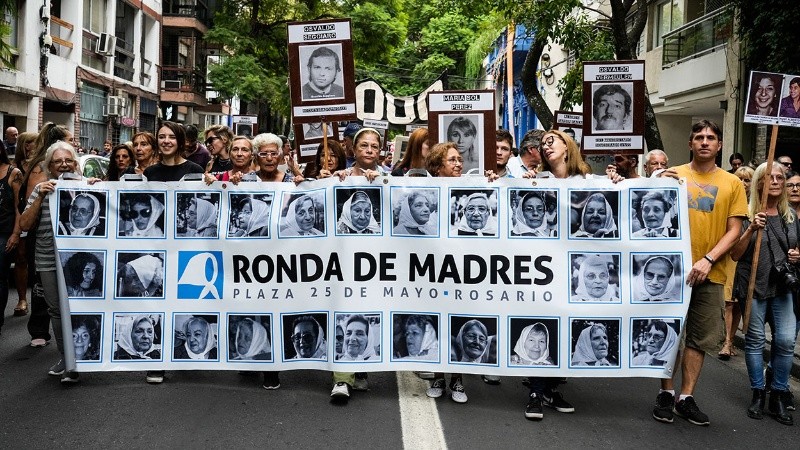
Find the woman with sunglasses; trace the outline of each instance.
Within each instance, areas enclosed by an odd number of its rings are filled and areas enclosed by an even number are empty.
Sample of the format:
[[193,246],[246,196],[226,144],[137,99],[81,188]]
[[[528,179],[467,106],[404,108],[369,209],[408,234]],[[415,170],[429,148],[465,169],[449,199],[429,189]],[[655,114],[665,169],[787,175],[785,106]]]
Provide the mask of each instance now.
[[213,157],[204,170],[219,179],[221,175],[232,168],[233,164],[230,158],[230,152],[233,142],[233,134],[228,126],[220,125],[215,125],[208,128],[205,132],[205,145]]
[[121,220],[120,225],[121,229],[120,236],[145,237],[164,237],[163,226],[163,220],[164,205],[152,195],[141,193],[137,193],[127,198],[120,213]]

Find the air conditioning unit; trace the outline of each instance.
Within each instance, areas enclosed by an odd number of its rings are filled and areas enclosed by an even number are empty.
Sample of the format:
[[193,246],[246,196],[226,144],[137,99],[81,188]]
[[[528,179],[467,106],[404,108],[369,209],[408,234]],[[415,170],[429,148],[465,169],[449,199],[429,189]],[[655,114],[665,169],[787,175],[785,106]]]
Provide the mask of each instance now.
[[127,105],[127,100],[125,97],[115,96],[107,96],[107,102],[105,108],[105,116],[119,116],[123,114],[124,110]]
[[179,80],[162,80],[162,89],[175,90],[180,90],[182,86],[182,82]]
[[115,43],[116,37],[105,33],[101,33],[97,41],[95,51],[99,54],[106,56],[113,56],[115,47]]

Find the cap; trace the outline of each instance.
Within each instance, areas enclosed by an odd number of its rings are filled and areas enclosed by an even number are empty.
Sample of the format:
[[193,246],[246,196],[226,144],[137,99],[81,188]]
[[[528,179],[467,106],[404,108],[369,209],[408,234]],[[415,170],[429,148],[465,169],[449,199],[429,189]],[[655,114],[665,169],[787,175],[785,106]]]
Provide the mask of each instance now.
[[345,137],[350,137],[350,138],[354,137],[357,132],[363,127],[357,123],[353,122],[350,122],[346,127],[343,133],[344,138]]

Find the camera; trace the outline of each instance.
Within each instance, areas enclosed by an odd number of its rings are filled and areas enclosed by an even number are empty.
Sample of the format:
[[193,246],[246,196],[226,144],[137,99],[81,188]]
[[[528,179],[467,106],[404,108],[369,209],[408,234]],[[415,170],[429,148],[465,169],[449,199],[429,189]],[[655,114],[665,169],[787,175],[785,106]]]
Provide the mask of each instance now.
[[784,263],[776,265],[773,269],[776,275],[776,279],[782,283],[788,290],[797,291],[800,287],[800,280],[797,275],[796,268],[791,264],[785,261]]

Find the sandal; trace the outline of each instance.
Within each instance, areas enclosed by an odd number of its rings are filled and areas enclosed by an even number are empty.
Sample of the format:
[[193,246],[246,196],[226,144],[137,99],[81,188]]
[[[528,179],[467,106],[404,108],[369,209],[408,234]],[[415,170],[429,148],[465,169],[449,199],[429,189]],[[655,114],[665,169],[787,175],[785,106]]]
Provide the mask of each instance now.
[[718,354],[718,358],[723,361],[726,361],[730,359],[732,351],[731,350],[731,345],[730,343],[726,342],[721,349]]
[[14,310],[13,315],[19,317],[24,316],[28,314],[28,306],[27,302],[25,302],[23,307],[18,306],[14,308]]

